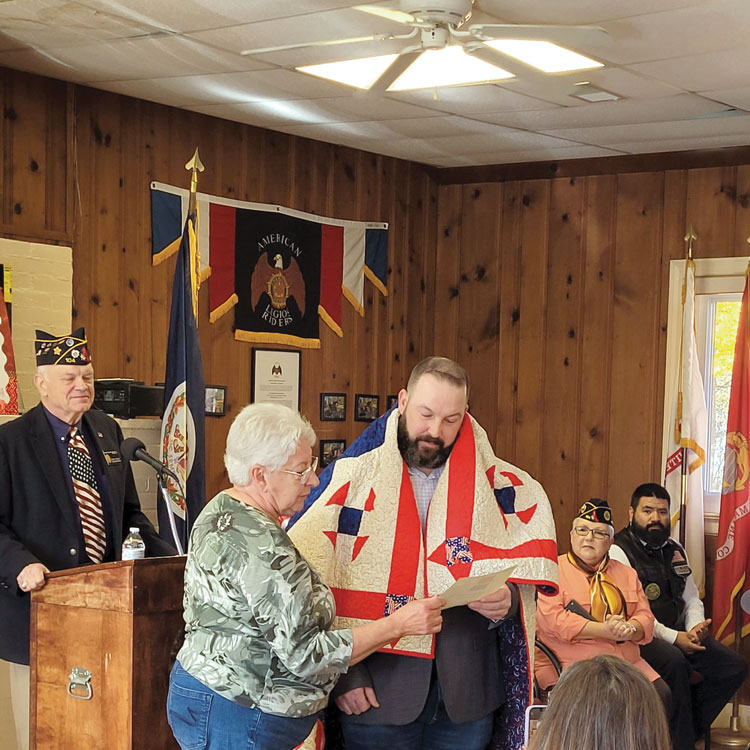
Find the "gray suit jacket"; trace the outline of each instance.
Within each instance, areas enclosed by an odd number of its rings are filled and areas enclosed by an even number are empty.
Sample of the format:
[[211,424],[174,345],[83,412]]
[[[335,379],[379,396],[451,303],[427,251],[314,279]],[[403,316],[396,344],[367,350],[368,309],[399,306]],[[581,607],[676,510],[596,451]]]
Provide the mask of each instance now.
[[[505,702],[505,694],[502,667],[496,627],[482,615],[463,606],[444,610],[442,631],[436,636],[435,665],[447,713],[453,722],[460,723],[476,720],[494,711]],[[419,716],[425,704],[430,685],[433,665],[433,659],[414,657],[377,652],[353,667],[341,678],[334,691],[334,697],[358,687],[368,686],[373,688],[380,704],[380,708],[372,708],[363,714],[348,716],[341,714],[341,721],[372,725],[388,724],[403,725],[412,722]]]

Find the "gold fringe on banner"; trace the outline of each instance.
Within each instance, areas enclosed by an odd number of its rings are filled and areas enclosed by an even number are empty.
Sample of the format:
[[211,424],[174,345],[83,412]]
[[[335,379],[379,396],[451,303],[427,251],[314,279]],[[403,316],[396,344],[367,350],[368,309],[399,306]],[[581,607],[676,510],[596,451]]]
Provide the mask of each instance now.
[[342,285],[342,293],[345,299],[351,304],[361,317],[364,317],[365,313],[364,307],[360,304],[356,297],[347,287]]
[[335,333],[340,337],[343,337],[343,332],[341,328],[333,319],[322,306],[318,306],[318,312],[319,316],[328,327]]
[[209,318],[210,323],[214,323],[233,308],[238,302],[238,297],[236,293],[233,293],[229,298],[210,313]]
[[319,339],[310,339],[284,334],[245,331],[243,330],[236,330],[234,336],[236,340],[249,342],[279,344],[283,344],[302,348],[317,349],[321,346]]
[[175,254],[179,249],[182,237],[180,236],[174,240],[162,250],[152,256],[152,266],[157,266]]
[[388,296],[388,292],[387,289],[382,282],[376,275],[369,267],[365,266],[364,269],[364,273],[367,279],[380,291],[383,296]]

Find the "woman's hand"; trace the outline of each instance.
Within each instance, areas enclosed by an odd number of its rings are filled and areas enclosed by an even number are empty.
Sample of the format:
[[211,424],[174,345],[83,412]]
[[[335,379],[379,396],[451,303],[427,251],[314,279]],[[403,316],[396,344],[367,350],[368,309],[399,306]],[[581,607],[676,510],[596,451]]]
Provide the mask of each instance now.
[[437,596],[409,602],[387,618],[394,620],[393,624],[398,626],[400,637],[407,635],[418,635],[433,634],[441,631],[442,623],[441,607],[445,604],[444,600]]
[[612,635],[614,640],[621,641],[627,641],[634,640],[638,629],[634,624],[628,621],[621,615],[613,615],[608,617],[605,623]]

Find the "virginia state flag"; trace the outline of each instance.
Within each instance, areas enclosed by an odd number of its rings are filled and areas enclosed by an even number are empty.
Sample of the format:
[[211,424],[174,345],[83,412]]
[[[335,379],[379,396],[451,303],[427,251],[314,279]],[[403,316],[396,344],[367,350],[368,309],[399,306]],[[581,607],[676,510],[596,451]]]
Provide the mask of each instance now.
[[[737,611],[742,593],[750,588],[750,459],[747,439],[750,434],[750,337],[749,311],[750,265],[747,271],[736,341],[727,425],[725,458],[714,581],[713,618],[716,639],[728,644],[733,643],[737,622]],[[741,636],[750,631],[750,616],[743,610]]]
[[[172,479],[168,480],[169,495],[179,534],[186,550],[191,526],[205,503],[205,388],[196,320],[197,306],[198,272],[197,246],[194,225],[195,216],[191,214],[186,221],[177,257],[172,295],[165,379],[164,411],[161,436],[161,459],[181,480],[182,488],[176,487]],[[159,500],[159,527],[161,536],[171,542],[171,534],[166,510]],[[185,497],[181,491],[184,487]]]

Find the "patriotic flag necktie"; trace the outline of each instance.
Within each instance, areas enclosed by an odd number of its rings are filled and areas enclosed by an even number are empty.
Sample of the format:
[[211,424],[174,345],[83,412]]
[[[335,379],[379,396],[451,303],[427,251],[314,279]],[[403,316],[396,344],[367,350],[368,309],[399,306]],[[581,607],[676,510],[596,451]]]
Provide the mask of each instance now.
[[100,563],[103,559],[106,546],[106,536],[101,499],[99,494],[91,456],[79,428],[74,425],[69,432],[68,451],[69,466],[76,500],[78,505],[87,555],[95,563]]

